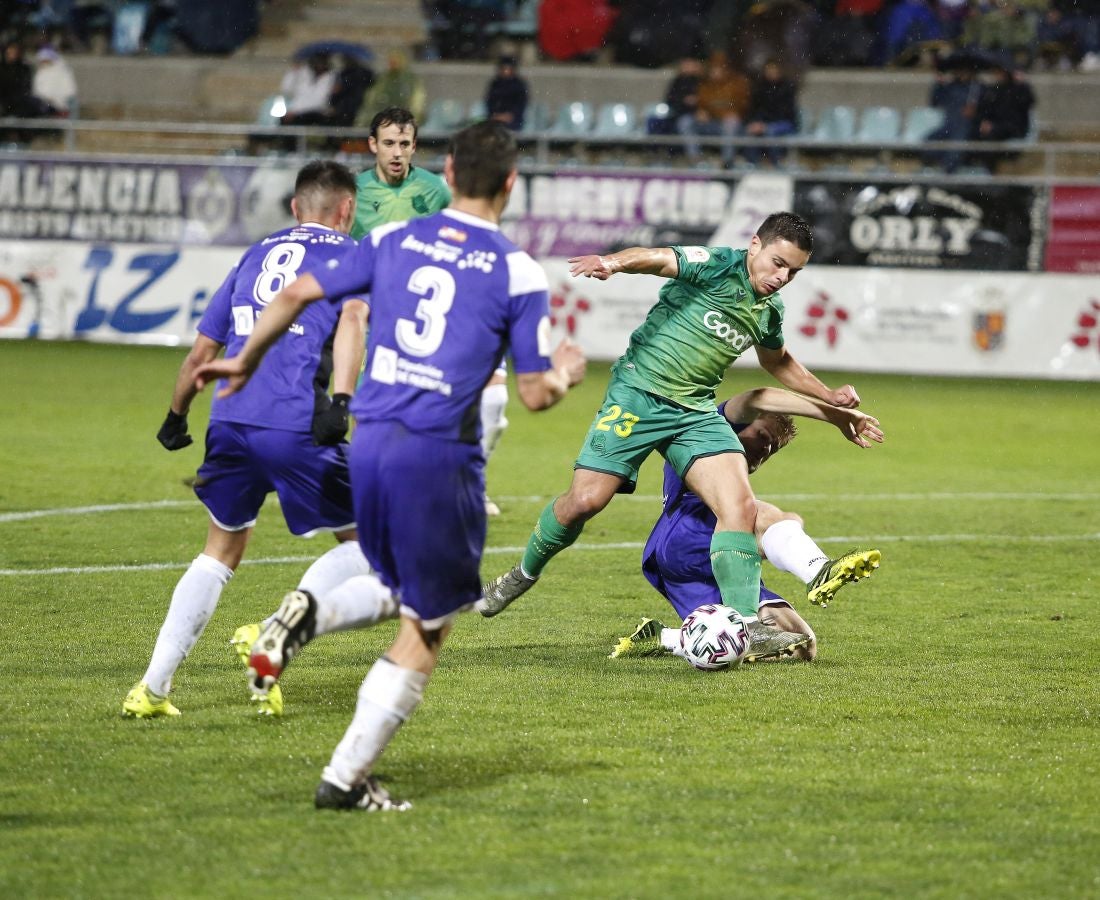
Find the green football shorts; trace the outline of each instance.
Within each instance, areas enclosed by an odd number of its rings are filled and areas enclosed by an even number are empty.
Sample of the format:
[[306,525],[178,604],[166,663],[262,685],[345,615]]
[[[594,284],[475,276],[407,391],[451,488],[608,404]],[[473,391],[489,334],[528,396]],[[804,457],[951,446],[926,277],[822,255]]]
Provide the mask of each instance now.
[[619,490],[623,493],[633,492],[641,465],[653,451],[659,452],[682,478],[694,461],[702,457],[732,452],[743,453],[743,447],[728,421],[716,410],[702,411],[685,408],[669,400],[628,385],[612,377],[602,405],[589,429],[574,467],[618,475],[628,481]]

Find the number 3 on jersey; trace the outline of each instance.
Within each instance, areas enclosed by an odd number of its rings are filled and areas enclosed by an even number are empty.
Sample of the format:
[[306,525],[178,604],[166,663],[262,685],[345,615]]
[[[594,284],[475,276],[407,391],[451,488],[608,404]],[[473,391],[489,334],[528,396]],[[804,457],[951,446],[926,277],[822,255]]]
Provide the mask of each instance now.
[[456,291],[454,277],[446,270],[436,266],[425,266],[417,269],[411,274],[407,287],[414,294],[421,297],[415,312],[416,320],[398,318],[395,329],[395,337],[399,347],[407,354],[419,357],[431,356],[442,344],[447,325],[446,317],[452,306]]
[[609,431],[613,429],[616,435],[624,438],[630,435],[634,425],[640,421],[640,417],[628,412],[624,412],[620,406],[612,404],[608,409],[607,413],[599,418],[596,423],[595,428],[600,431]]

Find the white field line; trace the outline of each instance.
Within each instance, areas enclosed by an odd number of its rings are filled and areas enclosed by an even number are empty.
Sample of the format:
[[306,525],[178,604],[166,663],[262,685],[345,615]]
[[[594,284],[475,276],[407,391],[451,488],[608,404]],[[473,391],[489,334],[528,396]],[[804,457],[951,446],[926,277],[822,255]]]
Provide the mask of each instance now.
[[[1100,542],[1100,533],[1087,534],[1039,535],[954,534],[917,535],[833,536],[818,538],[819,543],[872,546],[888,543],[974,543],[1039,544],[1085,542]],[[39,569],[0,569],[0,577],[17,577],[142,572],[185,569],[189,562],[171,562],[122,565],[55,567]],[[611,542],[607,543],[581,543],[569,548],[569,552],[639,551],[645,545],[641,542]],[[304,555],[250,559],[243,560],[241,565],[309,564],[316,559],[317,555]],[[498,546],[484,548],[485,555],[507,554],[516,556],[524,551],[524,546]]]
[[[1099,493],[954,492],[926,492],[922,493],[862,493],[846,494],[800,493],[762,494],[761,498],[778,503],[785,502],[849,502],[855,500],[893,502],[937,501],[1078,501],[1094,502],[1100,500]],[[77,516],[124,511],[137,511],[191,507],[200,505],[198,500],[160,500],[155,501],[67,507],[0,513],[0,524],[57,516]],[[505,503],[547,503],[550,495],[493,495],[494,498]],[[621,497],[627,501],[652,503],[662,501],[660,495],[634,494]],[[277,497],[273,495],[270,500],[277,503]]]

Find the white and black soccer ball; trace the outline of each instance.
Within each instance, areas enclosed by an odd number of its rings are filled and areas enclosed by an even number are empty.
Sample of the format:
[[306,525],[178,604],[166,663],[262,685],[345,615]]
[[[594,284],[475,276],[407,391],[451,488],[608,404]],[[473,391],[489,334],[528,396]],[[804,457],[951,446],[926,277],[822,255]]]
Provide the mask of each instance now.
[[680,632],[680,642],[685,658],[696,668],[702,670],[720,670],[738,664],[748,650],[749,636],[743,619],[733,608],[720,604],[709,604],[697,608],[684,619]]

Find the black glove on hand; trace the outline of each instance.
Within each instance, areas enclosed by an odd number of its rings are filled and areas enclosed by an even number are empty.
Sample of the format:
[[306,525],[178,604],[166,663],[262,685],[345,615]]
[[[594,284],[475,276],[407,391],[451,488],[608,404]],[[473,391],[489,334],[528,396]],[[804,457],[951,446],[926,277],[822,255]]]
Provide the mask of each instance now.
[[345,438],[348,427],[348,404],[351,398],[350,394],[338,393],[333,395],[331,405],[325,410],[317,413],[314,417],[312,423],[312,432],[315,445],[321,446],[338,444]]
[[157,439],[166,449],[173,451],[182,449],[192,444],[194,439],[187,433],[187,416],[175,413],[170,409],[163,424],[157,434]]

